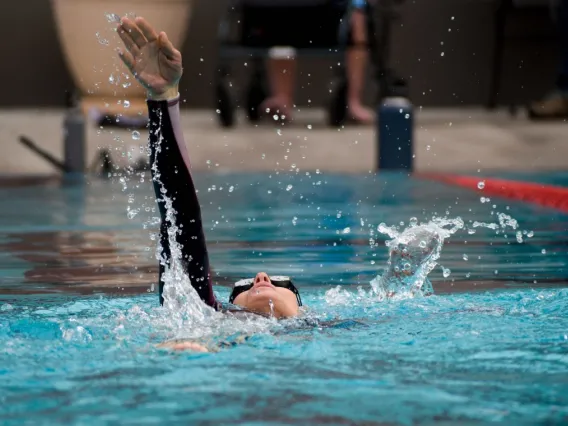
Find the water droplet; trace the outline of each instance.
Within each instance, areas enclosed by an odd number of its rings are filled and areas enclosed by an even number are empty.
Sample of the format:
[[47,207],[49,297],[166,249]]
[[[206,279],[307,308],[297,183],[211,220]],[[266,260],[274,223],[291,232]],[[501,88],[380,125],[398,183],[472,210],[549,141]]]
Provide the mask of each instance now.
[[230,193],[234,191],[234,186],[230,186],[228,190],[229,193],[230,191]]
[[405,119],[409,119],[410,117],[410,115],[409,114],[405,114]]
[[141,136],[139,131],[136,131],[136,130],[132,132],[132,139],[137,140],[139,140]]
[[123,88],[127,88],[131,86],[131,82],[126,82],[122,84]]
[[105,13],[105,17],[106,17],[108,23],[118,23],[120,22],[120,18],[117,14],[111,13]]
[[442,267],[443,272],[443,276],[444,278],[448,278],[451,274],[451,270],[448,268]]
[[312,129],[312,125],[310,124],[306,126],[308,127],[307,128],[310,130]]
[[290,191],[293,187],[292,185],[288,185],[286,188],[286,191]]
[[349,234],[351,231],[350,227],[347,227],[343,229],[342,233],[345,234]]
[[6,303],[0,306],[0,311],[9,311],[14,309],[12,305],[8,303]]
[[480,197],[480,202],[483,203],[487,202],[488,199],[485,197]]
[[468,261],[468,255],[467,254],[463,254],[463,259],[464,261]]
[[101,45],[109,46],[109,41],[107,39],[103,38],[101,34],[98,32],[95,34],[98,41]]
[[282,132],[281,129],[277,129],[276,133],[280,136],[282,136]]
[[444,56],[444,52],[440,52],[442,53],[439,55],[443,57]]
[[546,249],[542,249],[541,252],[542,254],[546,254]]
[[468,274],[467,272],[465,276],[467,277],[465,278],[470,278],[471,274],[469,271]]
[[428,151],[432,148],[431,147],[430,145],[427,145],[426,148]]
[[522,233],[521,231],[517,231],[516,234],[516,239],[518,243],[522,243],[523,242],[523,238]]
[[421,248],[425,248],[426,246],[426,242],[424,241],[420,241],[419,246]]
[[276,122],[277,121],[279,117],[277,116],[279,115],[275,114],[274,113],[273,118]]
[[479,181],[477,185],[478,189],[484,189],[485,187],[485,181]]
[[129,100],[124,100],[123,104],[124,108],[129,108],[130,106],[131,105]]
[[132,219],[138,214],[139,210],[140,209],[129,209],[127,213],[127,217],[130,219]]
[[529,231],[527,234],[528,239],[529,238],[532,238],[534,236],[534,232],[533,231]]
[[221,110],[220,109],[216,109],[216,113],[219,114],[221,113]]

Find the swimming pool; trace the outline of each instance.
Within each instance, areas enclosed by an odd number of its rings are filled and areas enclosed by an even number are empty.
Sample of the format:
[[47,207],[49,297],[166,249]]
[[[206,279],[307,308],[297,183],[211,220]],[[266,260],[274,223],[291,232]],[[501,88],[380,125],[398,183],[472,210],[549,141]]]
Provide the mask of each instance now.
[[[189,318],[175,318],[160,308],[150,285],[156,281],[154,199],[146,176],[131,176],[127,182],[95,180],[86,183],[50,184],[0,189],[0,309],[0,420],[5,424],[147,424],[171,422],[189,424],[478,424],[497,421],[509,424],[560,424],[568,420],[568,255],[566,251],[568,216],[553,210],[509,200],[480,200],[480,193],[397,174],[355,176],[297,172],[273,174],[201,174],[196,177],[218,295],[226,301],[230,283],[259,269],[293,276],[301,289],[309,321],[293,322],[219,320],[202,328]],[[447,240],[437,267],[430,276],[436,292],[435,296],[379,302],[370,292],[369,284],[386,263],[385,235],[376,231],[379,224],[407,226],[411,216],[425,222],[433,216],[462,217],[467,227]],[[173,337],[193,337],[207,343],[232,340],[245,333],[252,336],[244,343],[207,354],[165,352],[154,345]],[[518,220],[519,230],[472,227],[473,222],[498,223],[496,212],[504,212]],[[566,184],[565,174],[531,179]]]

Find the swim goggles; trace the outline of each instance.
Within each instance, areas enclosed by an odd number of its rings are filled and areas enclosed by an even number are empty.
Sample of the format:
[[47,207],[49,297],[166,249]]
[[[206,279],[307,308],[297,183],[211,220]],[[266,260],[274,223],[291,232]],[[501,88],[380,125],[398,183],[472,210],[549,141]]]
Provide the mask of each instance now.
[[[298,306],[302,306],[301,298],[298,290],[292,282],[290,277],[284,276],[272,276],[274,277],[269,277],[271,282],[274,286],[287,289],[293,292],[296,296]],[[252,288],[254,284],[254,278],[249,278],[247,279],[243,279],[235,283],[229,299],[229,303],[233,303],[237,296],[242,293]]]

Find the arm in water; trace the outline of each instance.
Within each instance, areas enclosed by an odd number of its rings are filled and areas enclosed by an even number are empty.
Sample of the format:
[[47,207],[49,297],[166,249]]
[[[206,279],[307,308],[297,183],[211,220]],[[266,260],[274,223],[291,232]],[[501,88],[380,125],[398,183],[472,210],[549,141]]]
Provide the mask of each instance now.
[[224,349],[228,349],[244,343],[247,341],[250,336],[246,335],[241,335],[232,340],[227,340],[221,341],[215,344],[204,344],[194,341],[183,339],[177,339],[168,341],[157,345],[156,347],[160,349],[179,351],[208,352],[218,352]]
[[[149,139],[153,184],[161,216],[160,239],[162,254],[159,270],[160,274],[159,286],[160,302],[163,305],[164,271],[172,263],[172,251],[181,258],[185,272],[202,300],[209,306],[217,308],[217,303],[214,296],[211,283],[208,253],[202,223],[200,207],[190,170],[189,158],[180,123],[179,96],[168,100],[148,100],[149,118]],[[170,238],[175,239],[179,245],[180,253],[175,253],[175,248],[170,246]]]

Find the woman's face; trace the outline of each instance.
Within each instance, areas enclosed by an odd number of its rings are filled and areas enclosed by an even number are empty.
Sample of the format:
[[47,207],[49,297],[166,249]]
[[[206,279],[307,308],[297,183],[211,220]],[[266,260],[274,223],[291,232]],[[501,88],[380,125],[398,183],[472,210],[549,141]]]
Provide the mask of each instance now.
[[273,285],[268,275],[263,272],[259,272],[256,276],[252,287],[248,290],[243,292],[236,297],[233,303],[251,311],[269,314],[273,315],[278,318],[298,316],[299,308],[296,296],[291,290]]

